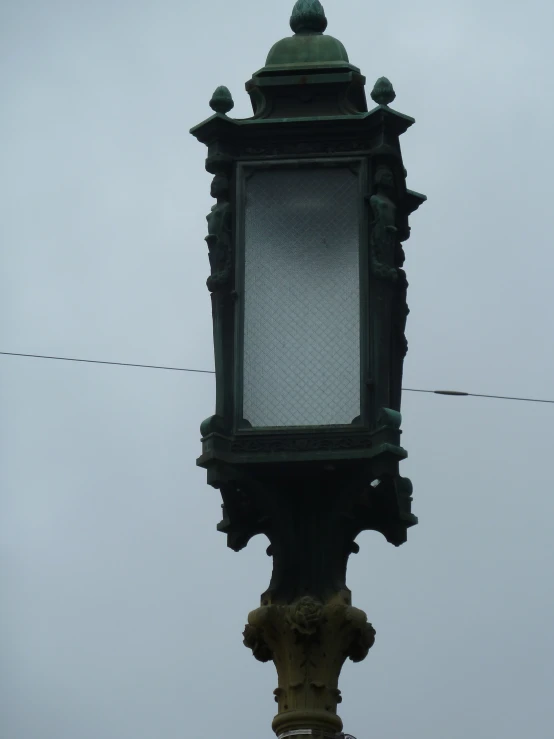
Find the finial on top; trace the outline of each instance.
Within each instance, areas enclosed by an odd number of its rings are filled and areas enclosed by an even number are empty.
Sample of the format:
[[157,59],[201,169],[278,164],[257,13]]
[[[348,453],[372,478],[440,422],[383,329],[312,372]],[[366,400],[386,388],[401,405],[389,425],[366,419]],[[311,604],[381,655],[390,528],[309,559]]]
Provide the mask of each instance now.
[[231,94],[228,88],[224,86],[219,86],[214,92],[209,104],[212,109],[217,113],[226,114],[234,107],[234,102]]
[[323,33],[327,27],[327,21],[323,7],[320,0],[297,0],[294,6],[290,20],[290,26],[295,34],[308,33]]
[[388,105],[396,98],[396,94],[390,81],[386,77],[382,77],[377,80],[371,93],[371,98],[379,105]]

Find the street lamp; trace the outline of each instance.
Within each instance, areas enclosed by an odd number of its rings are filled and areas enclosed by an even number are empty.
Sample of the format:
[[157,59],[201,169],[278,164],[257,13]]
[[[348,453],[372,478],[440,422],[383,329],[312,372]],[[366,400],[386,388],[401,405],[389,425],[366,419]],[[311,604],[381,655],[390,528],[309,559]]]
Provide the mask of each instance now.
[[207,242],[211,272],[206,284],[211,293],[216,374],[216,409],[201,425],[202,453],[197,463],[207,470],[208,482],[222,492],[224,518],[217,528],[227,534],[229,547],[238,551],[257,533],[268,536],[274,571],[259,608],[252,612],[243,638],[259,660],[275,662],[280,682],[275,694],[280,709],[272,725],[278,736],[317,733],[333,736],[343,728],[337,714],[339,672],[346,657],[360,661],[373,643],[374,631],[363,612],[353,607],[346,583],[347,556],[358,549],[355,538],[362,530],[377,530],[396,546],[406,541],[406,529],[418,522],[411,512],[411,482],[399,475],[398,464],[407,454],[400,444],[400,402],[407,313],[403,242],[409,237],[408,217],[426,198],[408,188],[398,139],[414,121],[388,107],[396,96],[389,80],[380,77],[370,94],[376,106],[367,110],[363,77],[338,40],[324,33],[327,23],[320,0],[298,0],[289,21],[294,34],[272,46],[265,65],[247,84],[254,116],[241,121],[227,116],[234,105],[228,88],[218,87],[209,103],[215,114],[190,131],[208,150],[206,169],[214,175],[211,192],[216,201],[208,217]]

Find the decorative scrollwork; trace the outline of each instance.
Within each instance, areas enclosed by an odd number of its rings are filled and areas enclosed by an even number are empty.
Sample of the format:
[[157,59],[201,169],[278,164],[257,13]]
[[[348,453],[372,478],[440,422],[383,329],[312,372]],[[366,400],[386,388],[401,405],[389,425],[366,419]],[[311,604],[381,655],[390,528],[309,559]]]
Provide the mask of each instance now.
[[292,606],[291,606],[286,615],[286,620],[291,630],[295,631],[303,638],[308,638],[316,635],[320,625],[322,617],[322,605],[310,596],[304,596]]
[[244,641],[246,646],[252,649],[256,658],[266,657],[271,653],[277,669],[279,686],[274,692],[281,716],[274,724],[286,723],[297,714],[299,718],[325,716],[328,721],[340,728],[339,720],[335,718],[337,705],[342,701],[338,683],[342,665],[348,657],[356,662],[364,659],[375,640],[375,631],[362,610],[335,601],[324,604],[310,596],[303,596],[291,604],[262,606],[249,614]]
[[267,453],[289,451],[293,452],[314,451],[331,451],[345,449],[360,449],[372,447],[372,440],[367,436],[358,435],[333,438],[278,438],[274,437],[264,438],[243,438],[234,440],[231,447],[231,452],[263,452]]
[[371,239],[370,245],[371,249],[371,266],[372,272],[377,278],[393,282],[398,281],[398,272],[396,267],[388,265],[394,261],[397,250],[398,239],[396,221],[396,205],[394,201],[395,193],[395,186],[393,174],[390,168],[382,165],[377,169],[374,180],[376,191],[370,198],[370,204],[374,219],[372,224]]
[[243,642],[246,647],[251,649],[254,657],[259,661],[264,662],[270,661],[274,655],[264,639],[262,630],[247,623],[243,633]]
[[359,662],[365,660],[370,648],[374,645],[375,641],[376,631],[370,623],[363,623],[356,632],[354,637],[348,648],[348,657],[354,662]]
[[208,223],[208,235],[205,239],[208,245],[211,274],[207,281],[207,286],[210,292],[215,292],[227,285],[231,277],[232,259],[232,210],[229,200],[229,182],[226,175],[219,173],[212,179],[211,194],[217,201],[206,218]]
[[393,328],[398,345],[401,357],[404,358],[408,350],[408,344],[405,333],[407,318],[410,311],[407,302],[407,293],[408,283],[404,269],[398,269],[397,296],[393,311]]
[[259,144],[246,146],[241,149],[239,154],[245,156],[270,156],[287,155],[295,157],[304,155],[317,154],[329,154],[368,151],[370,147],[369,142],[360,140],[356,141],[347,140],[341,141],[302,141],[298,142],[270,141],[259,142]]

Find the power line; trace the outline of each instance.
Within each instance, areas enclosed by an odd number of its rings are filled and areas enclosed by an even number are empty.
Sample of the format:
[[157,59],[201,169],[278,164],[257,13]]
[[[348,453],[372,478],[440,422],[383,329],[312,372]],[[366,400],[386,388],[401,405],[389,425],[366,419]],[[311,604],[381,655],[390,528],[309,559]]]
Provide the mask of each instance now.
[[457,396],[464,396],[508,400],[527,402],[540,403],[554,404],[554,400],[509,396],[473,393],[460,391],[442,390],[431,390],[407,388],[403,388],[403,391],[423,393],[432,393],[440,395]]
[[200,373],[215,374],[215,372],[210,370],[164,366],[107,361],[65,357],[9,352],[0,351],[0,355],[16,356],[21,357],[46,359],[73,362],[88,363],[110,365],[153,369]]
[[[215,374],[214,370],[209,370],[145,364],[76,358],[0,351],[0,355],[55,360],[62,361],[97,364],[162,370],[211,374]],[[410,388],[402,388],[406,392],[412,392],[443,395],[462,397],[473,397],[539,403],[554,404],[554,400],[511,396],[472,393],[463,391],[418,389]]]

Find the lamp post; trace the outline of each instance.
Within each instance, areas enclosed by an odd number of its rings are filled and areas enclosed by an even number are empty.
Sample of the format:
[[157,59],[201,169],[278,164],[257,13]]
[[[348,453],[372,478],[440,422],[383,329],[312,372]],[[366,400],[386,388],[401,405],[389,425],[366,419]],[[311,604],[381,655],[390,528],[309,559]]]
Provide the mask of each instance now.
[[268,536],[274,574],[258,608],[249,614],[243,642],[261,662],[273,660],[279,674],[273,728],[278,736],[303,735],[335,736],[343,727],[337,714],[339,673],[345,660],[363,661],[376,635],[364,612],[353,606],[345,575],[349,555],[359,550],[354,538],[363,530],[379,530],[392,545],[401,545],[417,519],[411,512],[411,482],[399,475],[399,462],[407,456],[400,444],[400,404],[407,313],[403,242],[409,237],[408,217],[426,198],[408,189],[398,138],[414,121],[388,107],[396,95],[388,79],[379,78],[371,94],[375,106],[368,112],[361,71],[350,63],[343,44],[325,32],[327,21],[319,0],[298,0],[289,19],[294,34],[273,45],[265,64],[246,85],[255,115],[243,121],[227,116],[234,104],[227,88],[219,86],[209,103],[215,113],[190,132],[209,148],[205,168],[214,175],[211,195],[217,200],[209,215],[207,240],[211,273],[207,281],[212,301],[216,379],[216,412],[201,424],[202,453],[197,463],[207,470],[208,483],[222,492],[223,518],[217,529],[227,534],[228,545],[238,552],[256,533]]

